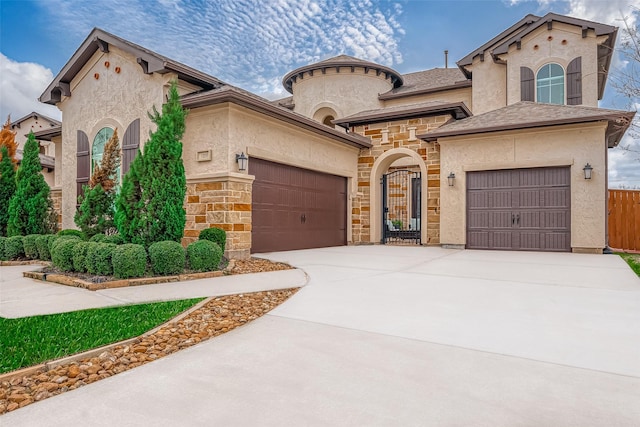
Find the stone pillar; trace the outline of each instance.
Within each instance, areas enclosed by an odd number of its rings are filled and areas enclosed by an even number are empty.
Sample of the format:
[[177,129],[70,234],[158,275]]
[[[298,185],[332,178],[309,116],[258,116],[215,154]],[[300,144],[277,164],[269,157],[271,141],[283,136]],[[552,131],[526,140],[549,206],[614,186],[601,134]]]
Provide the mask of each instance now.
[[212,227],[221,228],[227,232],[227,240],[225,254],[228,258],[237,259],[245,259],[250,257],[252,212],[251,205],[253,176],[239,173],[226,173],[194,178],[187,178],[187,193],[185,203],[187,218],[184,237],[182,242],[185,246],[196,240],[201,230]]
[[57,222],[57,229],[60,230],[62,229],[62,188],[54,188],[50,190],[50,194],[53,204],[53,209],[56,214]]

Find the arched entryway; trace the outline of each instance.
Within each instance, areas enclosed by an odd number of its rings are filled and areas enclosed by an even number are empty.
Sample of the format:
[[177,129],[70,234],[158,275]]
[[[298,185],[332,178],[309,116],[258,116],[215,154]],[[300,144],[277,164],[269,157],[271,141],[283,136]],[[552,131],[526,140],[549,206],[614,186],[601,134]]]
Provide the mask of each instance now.
[[[371,242],[377,243],[384,242],[419,244],[424,244],[428,243],[426,232],[427,227],[426,218],[422,218],[422,212],[426,212],[427,202],[423,194],[422,177],[427,177],[427,167],[419,154],[407,148],[395,148],[384,153],[376,160],[371,170],[370,183],[370,212]],[[388,229],[392,233],[385,233]]]

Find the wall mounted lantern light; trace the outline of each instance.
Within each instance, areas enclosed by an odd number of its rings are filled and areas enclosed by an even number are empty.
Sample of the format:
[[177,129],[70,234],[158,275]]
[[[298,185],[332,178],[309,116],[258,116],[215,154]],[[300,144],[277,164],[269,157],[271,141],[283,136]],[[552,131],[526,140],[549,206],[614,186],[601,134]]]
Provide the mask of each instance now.
[[236,161],[238,164],[239,171],[246,171],[247,169],[248,162],[248,158],[243,151],[241,154],[236,154]]
[[455,179],[455,175],[452,171],[448,176],[447,178],[448,182],[448,185],[452,187],[453,185],[454,187]]
[[584,175],[585,180],[590,180],[592,176],[592,173],[593,167],[588,163],[583,167]]

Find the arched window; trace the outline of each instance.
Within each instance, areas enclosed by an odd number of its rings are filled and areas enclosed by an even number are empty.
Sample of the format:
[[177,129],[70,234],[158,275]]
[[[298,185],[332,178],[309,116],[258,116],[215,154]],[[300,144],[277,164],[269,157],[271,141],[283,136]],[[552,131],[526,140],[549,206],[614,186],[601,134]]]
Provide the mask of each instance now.
[[565,104],[565,80],[563,68],[559,64],[551,63],[543,66],[538,72],[536,78],[536,101],[542,103],[558,104],[562,105]]
[[105,127],[100,130],[96,135],[93,142],[92,146],[91,159],[91,172],[95,171],[95,166],[100,164],[104,153],[104,149],[106,144],[113,134],[114,132],[112,128]]

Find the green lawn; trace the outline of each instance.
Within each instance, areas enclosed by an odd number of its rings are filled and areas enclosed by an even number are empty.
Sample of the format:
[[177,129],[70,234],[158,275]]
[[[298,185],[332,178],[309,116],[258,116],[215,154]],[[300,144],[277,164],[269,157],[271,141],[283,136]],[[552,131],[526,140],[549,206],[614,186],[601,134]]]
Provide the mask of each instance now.
[[93,309],[67,313],[15,319],[0,318],[0,374],[91,349],[140,335],[167,321],[201,301],[202,299],[185,300],[99,309]]
[[640,277],[640,254],[628,254],[620,253],[619,255],[626,261],[634,272]]

